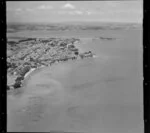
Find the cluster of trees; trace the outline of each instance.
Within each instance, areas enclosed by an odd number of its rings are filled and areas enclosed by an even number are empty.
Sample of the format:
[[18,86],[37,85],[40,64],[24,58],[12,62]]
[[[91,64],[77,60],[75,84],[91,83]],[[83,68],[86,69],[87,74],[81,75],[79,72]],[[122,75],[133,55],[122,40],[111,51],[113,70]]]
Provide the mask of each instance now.
[[10,68],[16,68],[17,67],[15,63],[13,63],[7,62],[7,69]]
[[36,41],[36,38],[26,38],[28,39],[19,40],[19,42],[31,41],[32,40]]
[[47,43],[51,41],[48,40],[41,40],[42,43]]
[[[24,80],[24,77],[26,73],[30,70],[30,66],[26,66],[21,70],[20,74],[21,75],[17,77],[15,81],[15,84],[13,85],[14,89],[19,88],[22,86],[22,80]],[[9,89],[8,86],[7,89]]]
[[13,46],[17,43],[14,41],[8,41],[8,44],[12,46],[13,44]]
[[84,54],[80,54],[80,56],[83,60],[84,57],[92,57],[93,55],[91,51],[87,52],[82,53]]
[[30,66],[26,66],[21,70],[20,75],[24,77],[27,72],[30,71]]
[[14,86],[13,84],[14,89],[20,88],[22,84],[21,81],[16,81],[18,82],[15,82]]

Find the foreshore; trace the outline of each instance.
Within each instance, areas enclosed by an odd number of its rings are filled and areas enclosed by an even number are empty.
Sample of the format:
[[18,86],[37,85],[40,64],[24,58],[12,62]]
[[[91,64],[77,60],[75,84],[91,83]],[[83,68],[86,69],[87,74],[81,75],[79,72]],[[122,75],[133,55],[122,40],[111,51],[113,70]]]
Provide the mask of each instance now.
[[31,68],[31,70],[25,74],[24,78],[28,78],[26,77],[29,76],[35,69],[36,68]]

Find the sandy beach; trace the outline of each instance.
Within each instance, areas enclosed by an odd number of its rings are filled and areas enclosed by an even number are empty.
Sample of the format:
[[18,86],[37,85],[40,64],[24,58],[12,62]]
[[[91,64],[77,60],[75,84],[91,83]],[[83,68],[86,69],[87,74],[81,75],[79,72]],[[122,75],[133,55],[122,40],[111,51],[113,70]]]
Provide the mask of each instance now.
[[24,78],[28,78],[26,77],[31,74],[35,69],[36,68],[31,68],[31,70],[27,73],[25,74]]

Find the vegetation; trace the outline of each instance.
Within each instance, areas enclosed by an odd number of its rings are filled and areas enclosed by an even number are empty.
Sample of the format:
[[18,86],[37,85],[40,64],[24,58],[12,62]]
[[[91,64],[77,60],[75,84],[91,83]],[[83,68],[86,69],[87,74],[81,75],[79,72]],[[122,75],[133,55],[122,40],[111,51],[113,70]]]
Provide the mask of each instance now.
[[22,83],[20,82],[22,81],[18,81],[13,85],[14,89],[20,88]]

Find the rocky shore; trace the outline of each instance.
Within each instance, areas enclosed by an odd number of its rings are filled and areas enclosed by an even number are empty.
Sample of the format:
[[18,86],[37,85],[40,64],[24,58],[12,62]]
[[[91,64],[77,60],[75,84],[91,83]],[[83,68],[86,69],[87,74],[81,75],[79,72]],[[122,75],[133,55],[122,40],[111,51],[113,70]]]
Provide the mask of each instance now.
[[32,71],[37,69],[38,68],[43,67],[50,66],[55,63],[69,61],[67,60],[85,59],[83,58],[93,57],[93,53],[91,51],[85,52],[80,53],[78,48],[76,48],[75,44],[77,43],[81,43],[80,39],[72,38],[67,39],[57,38],[28,38],[26,39],[20,40],[16,42],[12,41],[8,41],[7,44],[7,49],[11,54],[7,54],[7,90],[11,90],[16,89],[21,87],[24,80],[28,74]]

